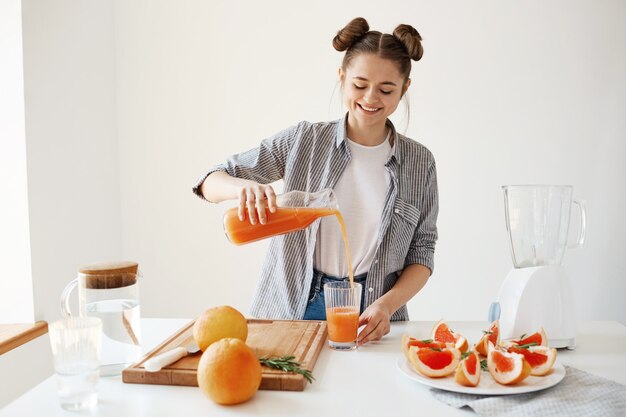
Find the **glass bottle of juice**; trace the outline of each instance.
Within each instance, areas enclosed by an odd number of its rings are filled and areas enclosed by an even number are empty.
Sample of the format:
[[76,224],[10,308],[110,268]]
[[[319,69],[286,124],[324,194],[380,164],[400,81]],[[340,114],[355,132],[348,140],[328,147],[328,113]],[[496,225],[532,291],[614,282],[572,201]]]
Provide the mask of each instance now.
[[279,195],[276,199],[277,209],[275,213],[267,212],[267,220],[265,224],[258,223],[253,226],[247,218],[241,221],[238,216],[238,207],[230,208],[224,215],[224,230],[229,240],[233,243],[239,245],[257,241],[269,237],[304,229],[320,217],[339,214],[339,212],[335,195],[331,189],[325,189],[316,193],[310,193],[298,191],[294,191]]

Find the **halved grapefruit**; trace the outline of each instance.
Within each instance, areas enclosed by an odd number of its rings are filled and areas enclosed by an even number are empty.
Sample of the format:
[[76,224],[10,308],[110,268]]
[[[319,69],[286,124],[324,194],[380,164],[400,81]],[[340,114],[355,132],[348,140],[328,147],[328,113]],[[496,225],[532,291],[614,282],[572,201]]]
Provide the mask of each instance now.
[[463,354],[464,358],[459,363],[456,369],[454,380],[461,385],[474,387],[479,384],[481,371],[479,358],[476,351],[470,351]]
[[409,358],[408,354],[410,346],[415,346],[419,348],[428,347],[442,349],[447,347],[445,343],[441,342],[437,342],[431,339],[425,339],[421,340],[416,338],[411,337],[405,334],[402,338],[402,350],[404,354],[407,359]]
[[488,356],[488,342],[491,342],[494,346],[498,346],[500,341],[499,336],[499,323],[496,319],[490,326],[488,331],[484,331],[484,333],[480,340],[476,346],[476,351],[484,356]]
[[513,340],[512,343],[519,345],[527,345],[533,343],[539,346],[548,346],[548,341],[543,327],[540,327],[540,330],[529,335],[524,334],[517,340]]
[[555,348],[549,348],[546,346],[536,346],[520,347],[512,344],[508,349],[508,352],[512,352],[522,354],[532,368],[531,375],[536,376],[543,376],[549,373],[553,366],[557,355],[557,352]]
[[450,343],[454,343],[456,348],[460,350],[461,354],[467,351],[469,346],[467,340],[460,334],[453,332],[443,320],[441,320],[435,324],[432,330],[431,335],[432,339],[439,342]]
[[489,341],[488,348],[487,364],[489,372],[495,381],[503,385],[512,385],[520,382],[530,375],[532,368],[523,355],[518,353],[504,351],[497,348]]
[[453,347],[441,349],[428,347],[420,348],[416,346],[409,347],[409,360],[416,371],[426,376],[435,378],[448,376],[454,372],[459,362],[461,354],[459,350]]

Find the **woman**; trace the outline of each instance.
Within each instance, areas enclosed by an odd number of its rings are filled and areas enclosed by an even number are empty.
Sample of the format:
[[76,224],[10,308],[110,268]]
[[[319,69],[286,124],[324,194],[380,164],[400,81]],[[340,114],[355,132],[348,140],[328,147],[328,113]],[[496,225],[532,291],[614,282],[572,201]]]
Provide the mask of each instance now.
[[[390,331],[390,320],[408,320],[406,304],[426,283],[432,272],[437,229],[438,200],[435,162],[431,153],[422,145],[398,133],[388,118],[394,112],[410,85],[411,60],[419,61],[423,53],[420,34],[410,25],[399,25],[391,35],[370,30],[364,18],[356,18],[338,32],[333,41],[334,48],[345,53],[339,75],[347,115],[338,121],[313,123],[302,122],[262,141],[258,148],[230,157],[227,162],[210,169],[193,189],[195,193],[211,202],[239,199],[239,220],[265,224],[266,210],[275,211],[275,193],[269,183],[283,179],[285,192],[296,190],[315,192],[325,188],[333,188],[346,224],[354,267],[355,281],[362,283],[364,291],[359,326],[366,325],[359,333],[359,345],[379,339]],[[250,312],[254,317],[278,319],[325,319],[323,285],[330,281],[346,279],[348,271],[342,238],[335,217],[324,217],[306,230],[282,235],[272,239]]]

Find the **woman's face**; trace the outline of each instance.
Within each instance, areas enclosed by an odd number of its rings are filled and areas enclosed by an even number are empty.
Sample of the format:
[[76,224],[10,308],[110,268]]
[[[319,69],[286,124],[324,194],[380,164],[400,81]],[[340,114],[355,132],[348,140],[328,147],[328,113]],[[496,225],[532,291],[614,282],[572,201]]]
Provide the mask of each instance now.
[[339,75],[342,82],[344,103],[349,111],[351,120],[362,126],[368,126],[384,124],[386,120],[396,109],[411,80],[405,82],[395,63],[372,54],[362,54],[353,58],[345,71],[340,68]]

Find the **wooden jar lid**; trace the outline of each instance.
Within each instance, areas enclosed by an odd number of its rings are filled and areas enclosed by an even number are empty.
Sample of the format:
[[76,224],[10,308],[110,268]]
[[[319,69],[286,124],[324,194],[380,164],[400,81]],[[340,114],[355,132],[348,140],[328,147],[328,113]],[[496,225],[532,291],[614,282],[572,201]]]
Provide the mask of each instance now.
[[117,273],[137,273],[138,267],[138,263],[129,261],[120,261],[116,262],[102,262],[86,265],[79,268],[79,272],[88,275],[114,274]]
[[79,268],[79,273],[85,276],[86,288],[95,289],[101,289],[125,287],[136,283],[138,270],[138,263],[129,261],[119,261],[115,262],[102,262],[86,265]]

